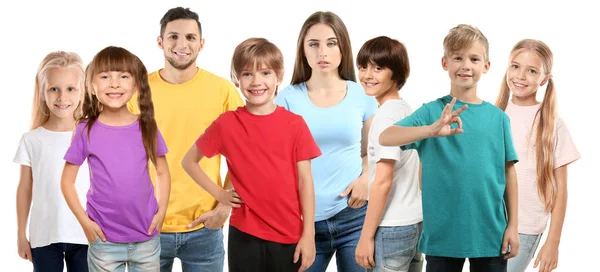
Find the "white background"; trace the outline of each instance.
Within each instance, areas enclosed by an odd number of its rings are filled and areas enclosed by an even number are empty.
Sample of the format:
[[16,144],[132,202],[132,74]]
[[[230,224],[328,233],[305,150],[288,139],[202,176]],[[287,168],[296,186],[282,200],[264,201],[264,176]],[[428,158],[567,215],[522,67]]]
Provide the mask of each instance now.
[[[228,79],[230,60],[235,46],[248,37],[266,37],[280,47],[284,54],[286,71],[283,88],[291,79],[297,36],[304,21],[313,11],[328,10],[337,13],[344,21],[350,33],[354,57],[365,40],[381,35],[386,35],[404,42],[409,52],[411,75],[400,94],[416,109],[423,103],[449,93],[449,78],[440,65],[443,39],[449,29],[460,23],[472,24],[481,29],[490,42],[491,69],[479,82],[479,97],[494,103],[507,63],[509,51],[518,40],[525,38],[541,39],[551,47],[555,55],[554,76],[558,92],[559,115],[565,120],[582,155],[582,159],[569,166],[569,203],[560,249],[559,271],[597,271],[595,250],[598,243],[597,203],[598,177],[592,171],[599,163],[599,149],[592,131],[598,125],[597,104],[599,99],[596,66],[599,62],[597,33],[600,22],[594,8],[579,1],[563,1],[556,3],[545,1],[445,1],[437,3],[430,1],[411,2],[399,1],[340,1],[306,0],[293,2],[283,1],[140,1],[3,1],[0,5],[2,63],[0,70],[3,103],[0,109],[3,133],[0,143],[0,171],[3,175],[4,186],[0,191],[2,230],[0,253],[3,267],[11,267],[10,271],[31,271],[31,263],[18,258],[16,242],[15,195],[18,182],[19,167],[11,162],[21,134],[28,130],[35,73],[40,62],[47,53],[56,50],[75,51],[87,62],[101,49],[110,45],[125,47],[140,57],[150,72],[163,67],[163,54],[155,42],[160,30],[159,20],[168,9],[177,6],[189,7],[199,13],[206,45],[198,58],[199,66]],[[333,259],[328,271],[334,271],[335,263]],[[174,271],[181,271],[177,263]]]

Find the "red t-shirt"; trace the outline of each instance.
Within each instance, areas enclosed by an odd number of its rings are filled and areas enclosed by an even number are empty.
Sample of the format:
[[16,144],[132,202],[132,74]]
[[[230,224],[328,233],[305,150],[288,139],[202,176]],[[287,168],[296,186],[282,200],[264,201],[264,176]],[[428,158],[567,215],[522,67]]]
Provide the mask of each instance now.
[[241,231],[265,240],[286,244],[298,243],[303,231],[303,227],[298,182],[297,162],[312,159],[321,154],[303,118],[278,106],[274,112],[268,115],[254,115],[244,107],[224,113],[217,118],[197,140],[196,145],[205,157],[210,157],[220,154],[226,157],[230,178],[235,189],[245,203],[239,208],[233,208],[229,223]]

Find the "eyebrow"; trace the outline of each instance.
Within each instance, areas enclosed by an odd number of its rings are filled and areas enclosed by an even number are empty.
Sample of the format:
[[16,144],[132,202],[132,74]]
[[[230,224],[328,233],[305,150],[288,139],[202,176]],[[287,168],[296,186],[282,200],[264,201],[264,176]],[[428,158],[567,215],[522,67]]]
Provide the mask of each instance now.
[[[169,35],[174,35],[172,34],[179,35],[180,35],[180,33],[172,31],[167,33]],[[187,35],[197,36],[197,34],[195,33],[188,33],[184,35],[188,36]]]
[[[307,42],[318,42],[321,40],[315,39],[311,39],[307,40]],[[337,38],[335,37],[331,37],[327,39],[327,41],[332,40],[337,40]]]
[[[532,68],[536,70],[541,70],[541,68],[531,65],[527,66],[527,68]],[[511,63],[512,64],[516,64],[520,65],[522,64],[516,61],[512,60]]]

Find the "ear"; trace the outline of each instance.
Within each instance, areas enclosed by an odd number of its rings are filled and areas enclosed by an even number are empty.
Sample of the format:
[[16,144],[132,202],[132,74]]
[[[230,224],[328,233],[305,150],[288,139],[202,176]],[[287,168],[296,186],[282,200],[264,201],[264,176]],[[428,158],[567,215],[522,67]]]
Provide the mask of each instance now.
[[544,85],[552,78],[552,74],[550,73],[548,73],[544,79],[542,81],[539,86],[543,86]]
[[161,49],[162,51],[163,47],[163,40],[161,36],[158,36],[157,38],[157,42],[159,49]]
[[200,41],[200,46],[198,50],[198,53],[202,51],[205,43],[205,39],[203,38],[201,38]]
[[444,70],[447,71],[448,71],[448,69],[447,60],[445,56],[444,55],[441,59],[441,63]]
[[234,84],[236,88],[239,88],[240,87],[239,82],[238,82]]
[[484,68],[482,72],[485,74],[489,71],[490,67],[491,64],[489,60],[488,60],[484,66]]

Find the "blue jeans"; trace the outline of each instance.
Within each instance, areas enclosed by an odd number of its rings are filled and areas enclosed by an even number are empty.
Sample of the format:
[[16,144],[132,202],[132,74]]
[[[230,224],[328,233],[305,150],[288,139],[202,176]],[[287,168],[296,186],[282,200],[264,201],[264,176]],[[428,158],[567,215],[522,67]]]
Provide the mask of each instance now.
[[113,243],[108,241],[103,242],[98,238],[89,245],[88,254],[88,264],[90,272],[102,271],[125,272],[127,267],[129,272],[135,272],[158,271],[160,262],[160,242],[158,234],[149,240],[141,242],[125,243]]
[[518,255],[515,257],[508,260],[508,272],[525,272],[534,256],[540,242],[542,234],[537,235],[519,234],[520,245]]
[[366,202],[362,207],[356,209],[348,207],[332,217],[328,219],[315,222],[315,235],[316,257],[314,262],[307,272],[325,272],[334,252],[336,255],[337,270],[341,272],[351,272],[360,271],[362,272],[367,271],[357,263],[355,259],[355,251],[359,240],[365,217],[367,208]]
[[33,268],[34,266],[34,272],[63,272],[65,261],[68,272],[88,272],[87,257],[88,245],[65,243],[55,243],[47,246],[35,248],[31,249]]
[[422,271],[423,261],[423,255],[418,249],[418,243],[422,229],[422,222],[415,224],[406,226],[378,227],[375,236],[375,248],[374,255],[375,267],[367,271],[378,272],[409,271],[414,272],[418,272]]
[[170,272],[172,269],[174,258],[179,258],[181,262],[183,272],[202,272],[206,271],[215,272],[223,271],[225,252],[223,242],[223,232],[221,228],[217,229],[209,229],[205,227],[194,231],[177,233],[160,233],[160,239],[161,243],[160,268],[160,272]]

